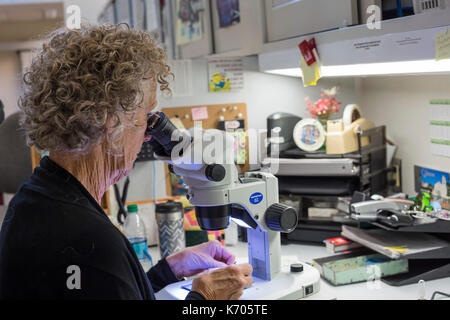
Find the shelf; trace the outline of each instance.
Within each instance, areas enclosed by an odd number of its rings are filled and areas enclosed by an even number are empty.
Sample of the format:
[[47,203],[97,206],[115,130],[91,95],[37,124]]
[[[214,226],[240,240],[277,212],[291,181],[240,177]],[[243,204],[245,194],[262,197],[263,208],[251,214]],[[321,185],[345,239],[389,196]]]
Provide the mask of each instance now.
[[[435,60],[435,42],[434,35],[450,27],[450,7],[449,9],[382,21],[380,29],[371,30],[365,25],[360,25],[307,35],[286,40],[264,44],[259,57],[259,63],[260,71],[265,72],[277,70],[298,70],[291,74],[300,75],[299,63],[301,56],[298,44],[306,39],[315,38],[322,65],[322,76],[356,76],[377,75],[380,69],[366,68],[349,69],[348,66],[362,66],[366,67],[376,63],[390,63],[414,61],[420,61],[424,63]],[[424,65],[415,63],[416,69],[407,68],[403,70],[388,68],[385,74],[428,73],[439,73],[448,69],[440,67]],[[438,63],[448,63],[446,60]],[[346,68],[344,73],[341,68]]]
[[254,50],[236,49],[238,50],[233,50],[221,53],[216,53],[205,56],[207,58],[212,58],[210,59],[216,58],[220,58],[239,57],[245,57],[255,55],[255,54]]
[[315,37],[317,44],[337,42],[362,38],[387,35],[394,33],[408,32],[446,26],[450,24],[450,7],[446,9],[434,12],[426,12],[419,14],[393,19],[381,21],[381,29],[369,30],[366,24],[341,28],[317,33],[310,34],[288,39],[263,44],[261,53],[265,53],[282,50],[294,49],[298,50],[297,46],[301,41]]

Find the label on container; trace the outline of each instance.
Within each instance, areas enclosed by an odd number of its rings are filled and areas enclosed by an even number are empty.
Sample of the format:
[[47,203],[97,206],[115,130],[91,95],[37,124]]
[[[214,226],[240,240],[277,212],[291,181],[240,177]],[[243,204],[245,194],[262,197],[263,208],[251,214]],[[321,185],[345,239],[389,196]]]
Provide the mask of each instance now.
[[147,240],[144,238],[130,238],[127,240],[129,240],[139,260],[144,260],[145,258],[145,250],[147,250]]

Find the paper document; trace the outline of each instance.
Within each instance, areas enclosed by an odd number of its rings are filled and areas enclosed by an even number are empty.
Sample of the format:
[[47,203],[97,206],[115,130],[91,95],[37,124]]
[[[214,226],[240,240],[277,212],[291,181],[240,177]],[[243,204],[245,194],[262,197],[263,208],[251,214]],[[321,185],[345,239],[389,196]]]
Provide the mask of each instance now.
[[196,107],[198,108],[193,108],[191,109],[192,117],[193,121],[199,121],[208,119],[208,112],[207,107]]
[[304,87],[312,86],[316,86],[317,85],[317,81],[319,80],[321,76],[320,71],[320,67],[316,60],[312,65],[308,66],[304,58],[302,57],[301,56],[300,66],[301,68]]
[[450,58],[450,29],[448,29],[435,35],[436,47],[436,61],[437,61]]
[[430,139],[430,150],[433,155],[441,156],[450,157],[450,100],[431,100],[430,103],[429,115]]
[[365,230],[353,227],[343,225],[341,234],[345,237],[361,244],[364,246],[376,251],[393,259],[406,258],[415,254],[422,253],[433,250],[450,246],[450,243],[428,234],[413,232],[398,232],[381,229],[375,229]]

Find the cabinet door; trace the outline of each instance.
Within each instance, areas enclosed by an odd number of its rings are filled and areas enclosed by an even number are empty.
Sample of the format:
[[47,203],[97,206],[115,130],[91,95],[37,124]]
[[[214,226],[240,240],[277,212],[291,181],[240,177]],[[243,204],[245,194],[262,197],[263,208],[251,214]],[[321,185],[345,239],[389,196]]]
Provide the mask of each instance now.
[[132,15],[132,11],[131,4],[130,0],[116,0],[114,3],[115,7],[117,20],[116,23],[126,23],[131,27],[133,27]]
[[[210,0],[177,0],[171,1],[172,11],[172,15],[173,35],[177,49],[176,57],[182,59],[187,59],[206,56],[213,53],[213,45],[211,25],[210,4]],[[182,28],[179,20],[181,19],[180,15],[185,15],[187,8],[184,6],[194,6],[187,9],[192,10],[197,10],[199,7],[203,9],[199,14],[199,18],[201,22],[201,37],[197,40],[191,41],[180,45],[180,28]],[[184,32],[189,32],[186,27],[184,25]],[[196,27],[194,23],[192,27]]]
[[101,13],[98,19],[99,24],[103,24],[107,23],[114,24],[116,23],[114,4],[110,2],[110,3],[107,4],[105,8]]
[[[239,6],[239,21],[234,24],[230,24],[229,13],[218,7],[219,0],[211,0],[213,24],[213,33],[215,54],[228,53],[234,53],[242,55],[257,54],[259,51],[264,41],[264,31],[265,27],[264,20],[264,4],[263,0],[241,0],[238,2]],[[224,2],[223,7],[230,3]],[[221,13],[222,17],[219,16]]]
[[269,42],[303,35],[346,26],[353,25],[358,23],[358,19],[357,0],[265,0],[267,27],[267,36]]

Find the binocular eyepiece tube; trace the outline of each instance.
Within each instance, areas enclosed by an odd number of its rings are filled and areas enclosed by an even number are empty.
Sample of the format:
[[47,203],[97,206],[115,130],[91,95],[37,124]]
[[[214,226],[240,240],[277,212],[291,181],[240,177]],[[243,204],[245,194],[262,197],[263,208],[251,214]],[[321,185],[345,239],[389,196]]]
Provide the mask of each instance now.
[[157,112],[151,114],[148,119],[147,124],[146,135],[150,135],[152,137],[150,143],[155,153],[160,156],[170,157],[173,149],[176,145],[182,141],[182,137],[180,135],[178,139],[173,139],[179,131],[171,121],[167,117],[164,113]]
[[[171,153],[175,146],[182,142],[185,137],[175,126],[164,113],[158,112],[150,115],[147,122],[147,126],[146,135],[150,135],[151,137],[150,143],[156,155],[163,157],[171,157]],[[229,223],[229,219],[231,214],[231,205],[223,205],[225,206],[202,207],[196,207],[196,216],[200,227],[204,230],[221,230],[227,228]],[[211,164],[206,167],[205,173],[210,181],[218,181],[222,180],[225,174],[223,166]],[[189,143],[192,143],[192,138],[188,139]]]

